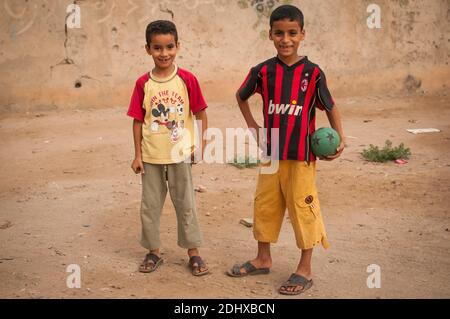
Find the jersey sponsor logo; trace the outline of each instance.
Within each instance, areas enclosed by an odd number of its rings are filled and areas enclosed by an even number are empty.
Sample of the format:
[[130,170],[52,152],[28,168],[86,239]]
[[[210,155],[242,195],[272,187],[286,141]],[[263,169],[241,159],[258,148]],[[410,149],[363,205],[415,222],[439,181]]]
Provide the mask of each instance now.
[[268,114],[286,114],[297,116],[301,115],[301,113],[303,106],[294,104],[274,104],[272,100],[271,99],[269,103]]

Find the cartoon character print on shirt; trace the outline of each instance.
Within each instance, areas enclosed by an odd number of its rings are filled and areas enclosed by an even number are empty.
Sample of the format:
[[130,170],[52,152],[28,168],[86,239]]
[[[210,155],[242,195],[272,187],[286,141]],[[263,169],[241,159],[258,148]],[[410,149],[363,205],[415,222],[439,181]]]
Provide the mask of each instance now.
[[151,131],[154,132],[159,132],[159,126],[163,126],[168,127],[169,123],[169,111],[161,102],[159,103],[158,103],[157,107],[152,109],[152,114],[155,119],[152,122],[151,127]]
[[[184,124],[184,105],[176,102],[179,102],[175,99],[169,97],[158,100],[154,107],[152,107],[152,114],[153,118],[152,123],[150,128],[152,133],[162,133],[167,132],[170,140],[174,143],[178,142],[183,136]],[[171,104],[171,105],[167,107],[165,106]]]
[[180,120],[180,118],[183,118],[183,105],[178,104],[177,106],[171,106],[170,111],[171,113],[175,113],[177,118],[177,120],[172,127],[171,136],[171,141],[174,142],[178,141],[182,136],[184,128],[184,120]]

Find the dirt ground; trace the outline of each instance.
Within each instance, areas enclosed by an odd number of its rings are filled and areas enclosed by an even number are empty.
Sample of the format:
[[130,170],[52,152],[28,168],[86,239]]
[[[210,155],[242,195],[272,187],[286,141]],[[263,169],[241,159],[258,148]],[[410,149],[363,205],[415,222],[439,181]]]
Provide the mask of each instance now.
[[[0,120],[0,175],[0,297],[7,298],[283,298],[277,292],[278,287],[296,267],[299,256],[291,226],[286,219],[278,244],[273,245],[273,267],[270,275],[244,278],[229,278],[223,273],[234,264],[254,257],[257,248],[250,229],[239,224],[239,219],[252,216],[252,199],[258,172],[256,168],[241,170],[225,164],[201,164],[193,167],[194,183],[204,185],[208,192],[196,194],[199,218],[206,242],[200,251],[212,270],[212,275],[195,278],[188,272],[186,251],[176,246],[176,222],[172,203],[167,199],[161,223],[162,249],[166,262],[156,273],[142,274],[136,270],[146,251],[138,245],[140,230],[140,177],[133,174],[130,168],[133,152],[130,118],[125,117],[126,107],[106,109],[76,109],[47,112],[30,112],[23,116],[3,114]],[[348,146],[341,158],[333,162],[318,162],[318,184],[325,222],[331,245],[331,249],[315,248],[313,263],[315,286],[299,298],[450,298],[450,232],[450,162],[448,154],[450,150],[450,95],[384,96],[342,98],[337,100],[342,113]],[[383,145],[386,138],[397,144],[404,142],[413,152],[408,164],[377,164],[364,161],[359,153],[370,144]],[[222,128],[245,126],[236,105],[211,104],[208,110],[210,126]],[[70,289],[66,287],[67,267],[70,263],[81,266],[81,289]],[[371,263],[381,266],[381,288],[369,289],[366,284],[367,268]],[[407,133],[406,128],[438,128],[442,132],[418,135]],[[327,124],[325,113],[320,113],[317,128]]]

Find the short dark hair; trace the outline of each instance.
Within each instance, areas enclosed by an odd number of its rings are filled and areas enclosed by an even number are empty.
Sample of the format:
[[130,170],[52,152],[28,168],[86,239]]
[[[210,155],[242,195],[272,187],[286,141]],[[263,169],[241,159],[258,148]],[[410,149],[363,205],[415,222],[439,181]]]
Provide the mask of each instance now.
[[284,5],[277,7],[272,13],[270,17],[270,28],[272,28],[274,22],[277,21],[288,19],[291,21],[296,21],[298,22],[301,29],[302,30],[303,30],[304,24],[304,17],[302,11],[296,7],[292,5]]
[[170,21],[164,20],[157,20],[152,22],[147,26],[146,31],[146,37],[147,45],[150,45],[152,36],[158,34],[171,34],[175,37],[175,42],[178,43],[178,35],[176,27],[174,23]]

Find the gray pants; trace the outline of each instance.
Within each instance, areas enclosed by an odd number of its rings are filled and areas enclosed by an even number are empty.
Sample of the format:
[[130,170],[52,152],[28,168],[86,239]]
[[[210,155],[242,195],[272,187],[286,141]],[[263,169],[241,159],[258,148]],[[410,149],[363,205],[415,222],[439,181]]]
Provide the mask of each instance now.
[[188,249],[200,247],[202,243],[202,236],[199,227],[196,214],[194,190],[192,181],[191,164],[182,162],[177,164],[154,164],[144,163],[145,174],[142,175],[142,193],[141,214],[142,228],[141,245],[150,250],[160,248],[160,218],[167,192],[168,187],[171,199],[176,211],[178,231],[178,246]]

